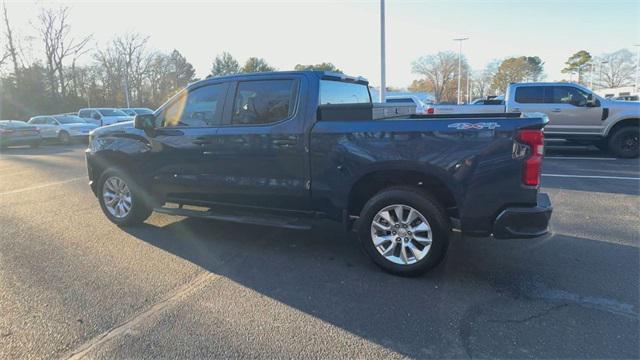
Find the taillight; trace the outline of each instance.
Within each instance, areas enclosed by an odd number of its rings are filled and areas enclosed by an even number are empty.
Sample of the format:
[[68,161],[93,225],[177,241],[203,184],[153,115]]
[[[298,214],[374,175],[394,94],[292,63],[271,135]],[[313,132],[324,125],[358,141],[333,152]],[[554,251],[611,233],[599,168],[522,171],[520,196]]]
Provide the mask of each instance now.
[[427,114],[434,114],[434,109],[433,107],[429,107],[427,110]]
[[529,129],[525,130],[520,130],[517,138],[519,142],[527,145],[530,147],[530,151],[524,161],[524,165],[522,175],[522,181],[524,185],[531,186],[538,186],[540,183],[541,170],[544,153],[544,135],[542,130],[532,130]]

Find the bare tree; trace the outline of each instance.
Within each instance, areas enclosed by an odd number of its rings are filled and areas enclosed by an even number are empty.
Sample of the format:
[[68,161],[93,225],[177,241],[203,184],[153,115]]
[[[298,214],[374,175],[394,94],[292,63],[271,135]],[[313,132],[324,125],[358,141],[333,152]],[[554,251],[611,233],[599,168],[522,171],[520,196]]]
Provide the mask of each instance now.
[[116,38],[113,43],[117,56],[121,58],[124,69],[125,95],[128,100],[131,95],[133,90],[139,103],[143,103],[143,81],[152,59],[145,49],[149,36],[143,36],[137,33],[130,33]]
[[0,64],[4,63],[8,58],[11,58],[14,71],[14,75],[16,78],[16,80],[19,75],[19,70],[20,68],[18,60],[18,51],[16,47],[12,30],[10,24],[7,11],[6,3],[3,2],[3,18],[5,25],[5,36],[7,41],[6,45],[5,52],[2,57]]
[[500,60],[492,60],[482,71],[476,72],[473,76],[472,89],[472,93],[474,98],[483,98],[491,94],[491,84],[494,77],[500,64]]
[[62,97],[66,96],[66,90],[67,84],[65,80],[64,61],[70,57],[76,59],[86,51],[84,50],[91,38],[91,34],[80,39],[69,38],[70,26],[68,22],[69,7],[60,7],[58,8],[43,8],[40,13],[39,17],[40,25],[39,30],[44,44],[47,69],[48,76],[51,89],[53,95]]
[[603,55],[595,60],[596,64],[606,61],[606,62],[602,68],[601,78],[599,75],[599,87],[613,88],[618,87],[629,86],[633,84],[636,64],[637,63],[632,52],[627,49],[622,49],[612,53]]
[[[437,102],[446,101],[451,101],[456,90],[454,84],[456,79],[458,66],[458,55],[450,51],[445,52],[440,52],[434,55],[430,55],[421,57],[412,64],[412,72],[424,76],[424,80],[415,83],[425,88],[423,90],[433,93]],[[465,58],[463,61],[463,71],[461,75],[466,79],[466,74],[470,70]]]

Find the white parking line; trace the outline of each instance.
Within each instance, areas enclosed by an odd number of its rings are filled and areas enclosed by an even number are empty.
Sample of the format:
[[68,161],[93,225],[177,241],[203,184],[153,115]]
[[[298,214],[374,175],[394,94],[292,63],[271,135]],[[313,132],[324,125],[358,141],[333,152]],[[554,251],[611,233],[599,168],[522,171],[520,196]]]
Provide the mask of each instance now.
[[581,178],[602,179],[627,180],[631,180],[640,181],[640,177],[624,177],[608,176],[586,175],[580,175],[560,174],[542,174],[542,176],[551,177],[572,178]]
[[51,186],[59,185],[76,181],[84,179],[88,179],[84,176],[61,181],[55,182],[39,185],[34,186],[20,189],[12,190],[4,192],[0,192],[0,196],[4,195],[8,195],[18,193],[39,189]]
[[615,158],[609,158],[589,157],[570,157],[552,156],[548,156],[544,158],[546,159],[550,159],[567,160],[604,160],[609,161],[618,160]]

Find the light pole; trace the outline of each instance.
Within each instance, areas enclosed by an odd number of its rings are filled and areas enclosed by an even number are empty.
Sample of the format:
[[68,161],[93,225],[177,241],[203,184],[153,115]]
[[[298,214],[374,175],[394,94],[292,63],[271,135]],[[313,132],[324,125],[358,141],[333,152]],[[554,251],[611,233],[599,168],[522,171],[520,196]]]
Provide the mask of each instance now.
[[590,64],[589,62],[590,68],[590,85],[589,87],[592,91],[593,89],[594,71],[594,69],[595,67],[593,62],[591,62]]
[[467,76],[467,104],[471,103],[471,86],[470,75],[470,71],[468,71]]
[[386,59],[385,52],[385,4],[384,0],[380,0],[380,17],[381,39],[381,74],[380,97],[380,102],[383,103],[385,102],[386,92],[386,62],[385,57]]
[[466,38],[456,38],[452,40],[460,42],[459,43],[459,57],[458,66],[457,97],[457,104],[461,104],[461,75],[462,77],[461,70],[461,64],[462,46],[462,42],[469,39],[470,38],[464,37]]
[[640,81],[640,44],[636,44],[634,45],[637,49],[637,57],[636,72],[635,87],[635,91],[638,92],[639,91]]
[[600,62],[599,80],[599,84],[602,89],[602,75],[603,65],[608,63],[610,62],[605,60]]

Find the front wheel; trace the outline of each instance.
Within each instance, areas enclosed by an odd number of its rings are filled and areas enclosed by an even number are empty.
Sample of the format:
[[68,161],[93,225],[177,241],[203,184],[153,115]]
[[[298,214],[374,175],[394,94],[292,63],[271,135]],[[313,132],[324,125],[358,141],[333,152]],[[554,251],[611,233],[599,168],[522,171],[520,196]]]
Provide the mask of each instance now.
[[58,135],[58,138],[59,142],[65,145],[69,144],[71,142],[71,138],[69,134],[65,131],[61,131]]
[[391,273],[406,276],[414,276],[419,275],[438,265],[443,259],[449,244],[449,227],[445,211],[440,203],[430,195],[419,188],[405,187],[392,187],[377,194],[366,203],[361,213],[358,231],[360,241],[365,251],[378,266]]
[[133,180],[133,179],[120,169],[113,168],[107,170],[102,174],[98,183],[98,198],[102,209],[109,220],[119,226],[128,226],[140,224],[148,218],[152,212],[152,208],[148,205],[149,201],[145,197],[145,193]]
[[611,134],[609,139],[608,146],[613,155],[623,158],[636,158],[640,155],[639,146],[640,127],[636,126],[625,126],[616,130],[615,133]]

